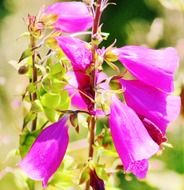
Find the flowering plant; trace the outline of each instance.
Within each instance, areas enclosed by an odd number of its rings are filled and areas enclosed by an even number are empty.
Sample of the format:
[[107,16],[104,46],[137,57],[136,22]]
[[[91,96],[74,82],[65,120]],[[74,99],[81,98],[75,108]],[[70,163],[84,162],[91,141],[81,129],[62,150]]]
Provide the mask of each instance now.
[[[101,46],[102,40],[107,40],[108,34],[101,31],[100,19],[103,11],[110,3],[106,0],[98,0],[87,2],[65,2],[55,3],[41,10],[37,16],[29,15],[27,20],[30,45],[22,54],[19,60],[19,73],[28,76],[29,82],[23,97],[23,101],[28,103],[23,124],[20,147],[20,153],[23,158],[19,165],[31,179],[42,181],[43,187],[49,185],[57,187],[59,183],[56,177],[51,178],[59,167],[61,162],[65,165],[59,170],[66,175],[71,169],[69,186],[75,185],[79,188],[102,190],[108,188],[109,169],[106,165],[105,157],[110,157],[111,161],[121,160],[121,164],[125,173],[132,173],[138,178],[145,178],[148,168],[148,159],[162,149],[163,145],[167,140],[166,135],[166,130],[169,123],[176,119],[180,110],[180,97],[172,95],[174,88],[174,74],[178,66],[178,58],[175,48],[156,50],[141,46],[126,46],[118,48],[113,44],[106,48]],[[88,150],[88,156],[84,163],[73,163],[71,168],[66,163],[69,159],[76,160],[70,154],[72,148],[68,147],[72,126],[80,136],[80,131],[87,127],[89,141]],[[108,65],[113,71],[110,76],[105,73],[104,65]],[[78,37],[90,34],[91,40],[87,42]],[[104,121],[104,126],[98,126],[98,121]],[[113,169],[116,173],[118,169],[117,164]],[[27,136],[33,136],[32,140],[28,140]],[[79,178],[74,180],[80,171]],[[66,157],[66,150],[70,156]],[[122,65],[118,66],[118,60]],[[91,31],[86,31],[91,28]]]

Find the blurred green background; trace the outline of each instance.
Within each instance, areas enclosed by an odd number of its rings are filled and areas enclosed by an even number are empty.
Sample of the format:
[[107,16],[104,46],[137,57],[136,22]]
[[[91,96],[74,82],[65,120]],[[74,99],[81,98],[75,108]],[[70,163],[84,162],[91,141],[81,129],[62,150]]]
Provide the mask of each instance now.
[[[18,60],[21,51],[25,49],[27,45],[27,41],[23,38],[19,38],[20,34],[26,31],[25,19],[28,13],[32,14],[36,14],[41,6],[49,4],[56,1],[46,0],[1,0],[0,3],[0,190],[27,190],[16,170],[16,164],[20,158],[14,154],[15,150],[18,146],[20,130],[22,123],[22,117],[23,111],[21,107],[21,95],[24,91],[26,84],[26,78],[17,74],[15,68],[8,62],[11,60]],[[108,41],[104,42],[104,45],[110,45],[116,38],[118,47],[127,44],[146,45],[153,48],[160,48],[168,46],[172,46],[176,48],[180,57],[180,68],[176,75],[176,94],[180,94],[184,85],[184,77],[183,72],[184,66],[184,0],[113,0],[117,5],[112,5],[108,7],[103,16],[103,31],[111,33]],[[138,181],[133,177],[124,177],[124,173],[119,173],[113,183],[122,190],[184,190],[184,114],[181,114],[177,121],[171,124],[168,129],[168,135],[169,143],[173,145],[173,148],[165,148],[164,152],[160,155],[156,155],[151,159],[150,170],[146,179],[142,181]],[[184,94],[181,98],[184,99]]]

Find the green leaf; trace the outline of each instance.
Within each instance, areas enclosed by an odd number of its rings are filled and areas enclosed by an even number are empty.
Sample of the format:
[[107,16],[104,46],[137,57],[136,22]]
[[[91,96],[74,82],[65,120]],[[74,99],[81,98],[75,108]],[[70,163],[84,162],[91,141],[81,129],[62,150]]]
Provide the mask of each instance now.
[[31,109],[31,111],[35,113],[42,112],[43,111],[43,107],[40,101],[39,100],[35,100],[32,104]]
[[63,110],[69,109],[68,108],[70,104],[70,99],[68,93],[68,92],[63,90],[60,94],[60,103],[58,109]]
[[29,190],[35,190],[35,181],[31,180],[33,179],[28,178],[26,181],[29,188]]
[[50,68],[50,74],[55,75],[55,74],[63,72],[63,68],[60,63],[55,63],[57,64],[52,64]]
[[59,119],[59,115],[58,112],[57,112],[53,109],[51,109],[44,107],[44,112],[49,121],[54,122],[55,122]]
[[108,149],[104,149],[106,148],[99,146],[101,147],[96,147],[97,149],[97,153],[99,157],[104,156],[117,158],[118,156],[117,152],[113,150]]
[[79,173],[73,170],[64,170],[60,171],[56,172],[56,173],[53,178],[49,184],[50,185],[54,185],[56,187],[60,187],[62,190],[62,188],[65,189],[69,187],[75,186],[76,185],[74,181],[76,181],[73,179],[76,179],[78,174]]
[[36,85],[33,83],[31,83],[27,86],[26,91],[27,91],[31,93],[36,92]]
[[117,66],[113,63],[109,61],[106,61],[106,62],[112,69],[118,73],[120,73],[120,71],[118,67],[119,66]]
[[36,118],[36,114],[33,112],[28,112],[26,116],[24,117],[22,129],[24,129],[27,125],[28,123],[32,121]]
[[88,181],[90,177],[89,174],[90,171],[88,166],[84,168],[83,169],[81,172],[79,179],[79,184],[83,184],[84,182]]
[[22,157],[26,156],[25,155],[28,151],[31,146],[38,135],[41,131],[41,129],[31,132],[29,130],[25,130],[20,136],[20,141],[19,139],[20,144],[19,148],[19,152],[21,156]]
[[108,174],[107,174],[105,169],[105,165],[98,165],[94,168],[96,168],[96,171],[98,175],[101,179],[106,180],[104,181],[108,180]]
[[59,94],[49,93],[44,94],[41,98],[41,101],[42,105],[48,108],[55,109],[60,105],[61,99],[59,98],[61,98]]
[[33,51],[29,48],[27,49],[22,53],[20,58],[18,62],[19,63],[26,58],[27,58],[33,55]]

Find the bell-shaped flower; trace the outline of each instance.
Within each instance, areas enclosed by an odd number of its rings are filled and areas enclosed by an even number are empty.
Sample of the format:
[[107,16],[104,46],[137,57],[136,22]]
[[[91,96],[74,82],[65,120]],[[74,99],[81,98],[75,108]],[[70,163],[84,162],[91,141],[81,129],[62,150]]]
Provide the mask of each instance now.
[[[89,109],[93,106],[93,91],[90,82],[90,77],[83,72],[79,71],[75,71],[75,72],[70,71],[67,73],[68,79],[68,83],[65,87],[65,88],[68,92],[71,98],[71,102],[72,106],[85,111],[90,111],[91,114],[96,115],[100,117],[105,116],[105,114],[100,105],[99,109],[97,105],[97,109],[95,112]],[[106,92],[106,90],[110,88],[109,87],[107,83],[107,76],[106,74],[102,72],[98,72],[96,77],[97,81],[97,89],[99,89],[101,94],[104,92],[105,94]]]
[[20,166],[23,170],[30,178],[34,180],[41,180],[43,185],[45,188],[49,179],[54,173],[58,168],[60,164],[64,157],[68,144],[69,139],[68,134],[68,128],[66,124],[67,118],[64,116],[62,119],[46,128],[42,131],[35,141],[27,154],[19,164]]
[[124,105],[121,101],[114,97],[112,100],[111,108],[111,112],[109,118],[109,124],[112,136],[113,141],[116,149],[122,161],[125,171],[131,172],[139,178],[144,178],[147,172],[148,168],[148,161],[147,159],[149,158],[159,150],[159,146],[153,141],[148,132],[139,118],[133,110],[125,104]]
[[146,118],[143,118],[142,121],[149,134],[155,142],[159,145],[163,144],[162,143],[167,141],[167,138],[166,137],[159,128],[160,127],[158,127],[152,122]]
[[124,93],[124,97],[127,104],[130,107],[138,114],[148,119],[154,123],[155,125],[159,127],[163,134],[165,134],[166,128],[168,124],[176,119],[179,114],[180,110],[180,98],[177,96],[169,95],[161,91],[143,83],[141,81],[135,80],[123,80],[121,79],[120,81],[122,85],[123,89],[125,89]]
[[84,3],[80,2],[74,2],[58,2],[51,5],[46,8],[44,12],[44,16],[51,15],[55,15],[57,18],[54,24],[55,29],[64,32],[68,33],[72,33],[76,32],[85,31],[92,27],[93,19],[93,18],[89,11],[87,7]]
[[89,48],[89,44],[79,39],[71,37],[59,36],[61,37],[56,37],[58,44],[68,58],[70,60],[74,70],[76,71],[80,70],[81,71],[85,71],[91,63],[92,61],[92,54]]
[[114,49],[113,51],[118,57],[120,61],[131,74],[138,79],[143,82],[154,87],[162,90],[166,92],[172,92],[174,87],[174,81],[173,83],[174,73],[175,71],[178,66],[179,59],[175,49],[173,48],[168,48],[160,50],[155,50],[140,46],[125,46],[125,47]]
[[75,73],[71,71],[67,73],[68,79],[68,83],[65,87],[65,88],[68,92],[71,98],[71,104],[75,107],[84,110],[88,110],[88,106],[92,103],[88,97],[91,97],[90,80],[89,76],[88,76],[83,72],[79,71],[75,71]]

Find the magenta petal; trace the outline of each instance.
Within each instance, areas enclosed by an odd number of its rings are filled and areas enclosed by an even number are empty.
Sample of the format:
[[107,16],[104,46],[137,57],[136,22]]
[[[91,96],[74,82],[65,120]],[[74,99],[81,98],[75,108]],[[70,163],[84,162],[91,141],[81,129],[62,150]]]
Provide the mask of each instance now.
[[142,120],[142,121],[145,127],[152,138],[158,145],[162,144],[162,143],[167,141],[167,139],[165,135],[163,135],[162,131],[152,122],[149,120],[145,118]]
[[68,72],[67,74],[69,77],[69,84],[65,86],[65,88],[68,92],[71,98],[71,103],[73,106],[83,110],[87,110],[89,105],[91,104],[91,101],[85,96],[80,92],[83,92],[89,96],[91,96],[89,87],[90,79],[87,75],[80,71],[75,71],[77,72]]
[[137,46],[127,46],[117,49],[113,50],[117,55],[118,53],[119,59],[126,68],[131,73],[138,79],[149,85],[153,86],[156,88],[162,89],[164,91],[169,92],[173,91],[174,86],[173,81],[173,76],[175,71],[178,66],[179,60],[179,58],[174,48],[168,48],[161,50],[153,50],[145,47]]
[[35,141],[27,154],[24,158],[19,164],[20,166],[32,180],[41,180],[43,184],[44,187],[46,187],[48,181],[51,176],[52,176],[59,166],[65,154],[68,144],[69,139],[68,134],[68,128],[66,125],[67,118],[63,117],[61,120],[51,125],[43,130],[40,134]]
[[85,71],[90,64],[91,64],[92,58],[92,54],[88,47],[87,48],[87,43],[83,41],[76,38],[70,37],[65,37],[59,36],[61,37],[57,37],[56,39],[60,47],[71,62],[74,70],[78,70]]
[[125,88],[124,96],[127,104],[129,106],[133,109],[140,115],[147,118],[159,127],[161,131],[165,134],[166,128],[167,126],[170,122],[175,120],[179,114],[180,110],[180,98],[176,96],[169,95],[163,92],[141,82],[142,81],[132,80],[121,80],[121,85],[122,83],[123,88]]
[[58,16],[58,18],[55,24],[55,28],[58,30],[60,30],[63,32],[72,33],[77,32],[84,31],[88,29],[92,26],[93,20],[93,19],[89,12],[87,7],[84,3],[80,2],[57,2],[59,3],[55,3],[52,5],[47,7],[45,11],[46,14],[53,14]]
[[138,177],[141,178],[145,177],[148,168],[148,164],[147,159],[149,158],[159,150],[159,146],[155,143],[149,135],[143,124],[134,111],[129,107],[121,102],[116,98],[113,98],[113,101],[111,107],[111,111],[109,119],[109,123],[114,144],[119,155],[123,163],[123,165],[126,171],[130,171],[131,172]]

